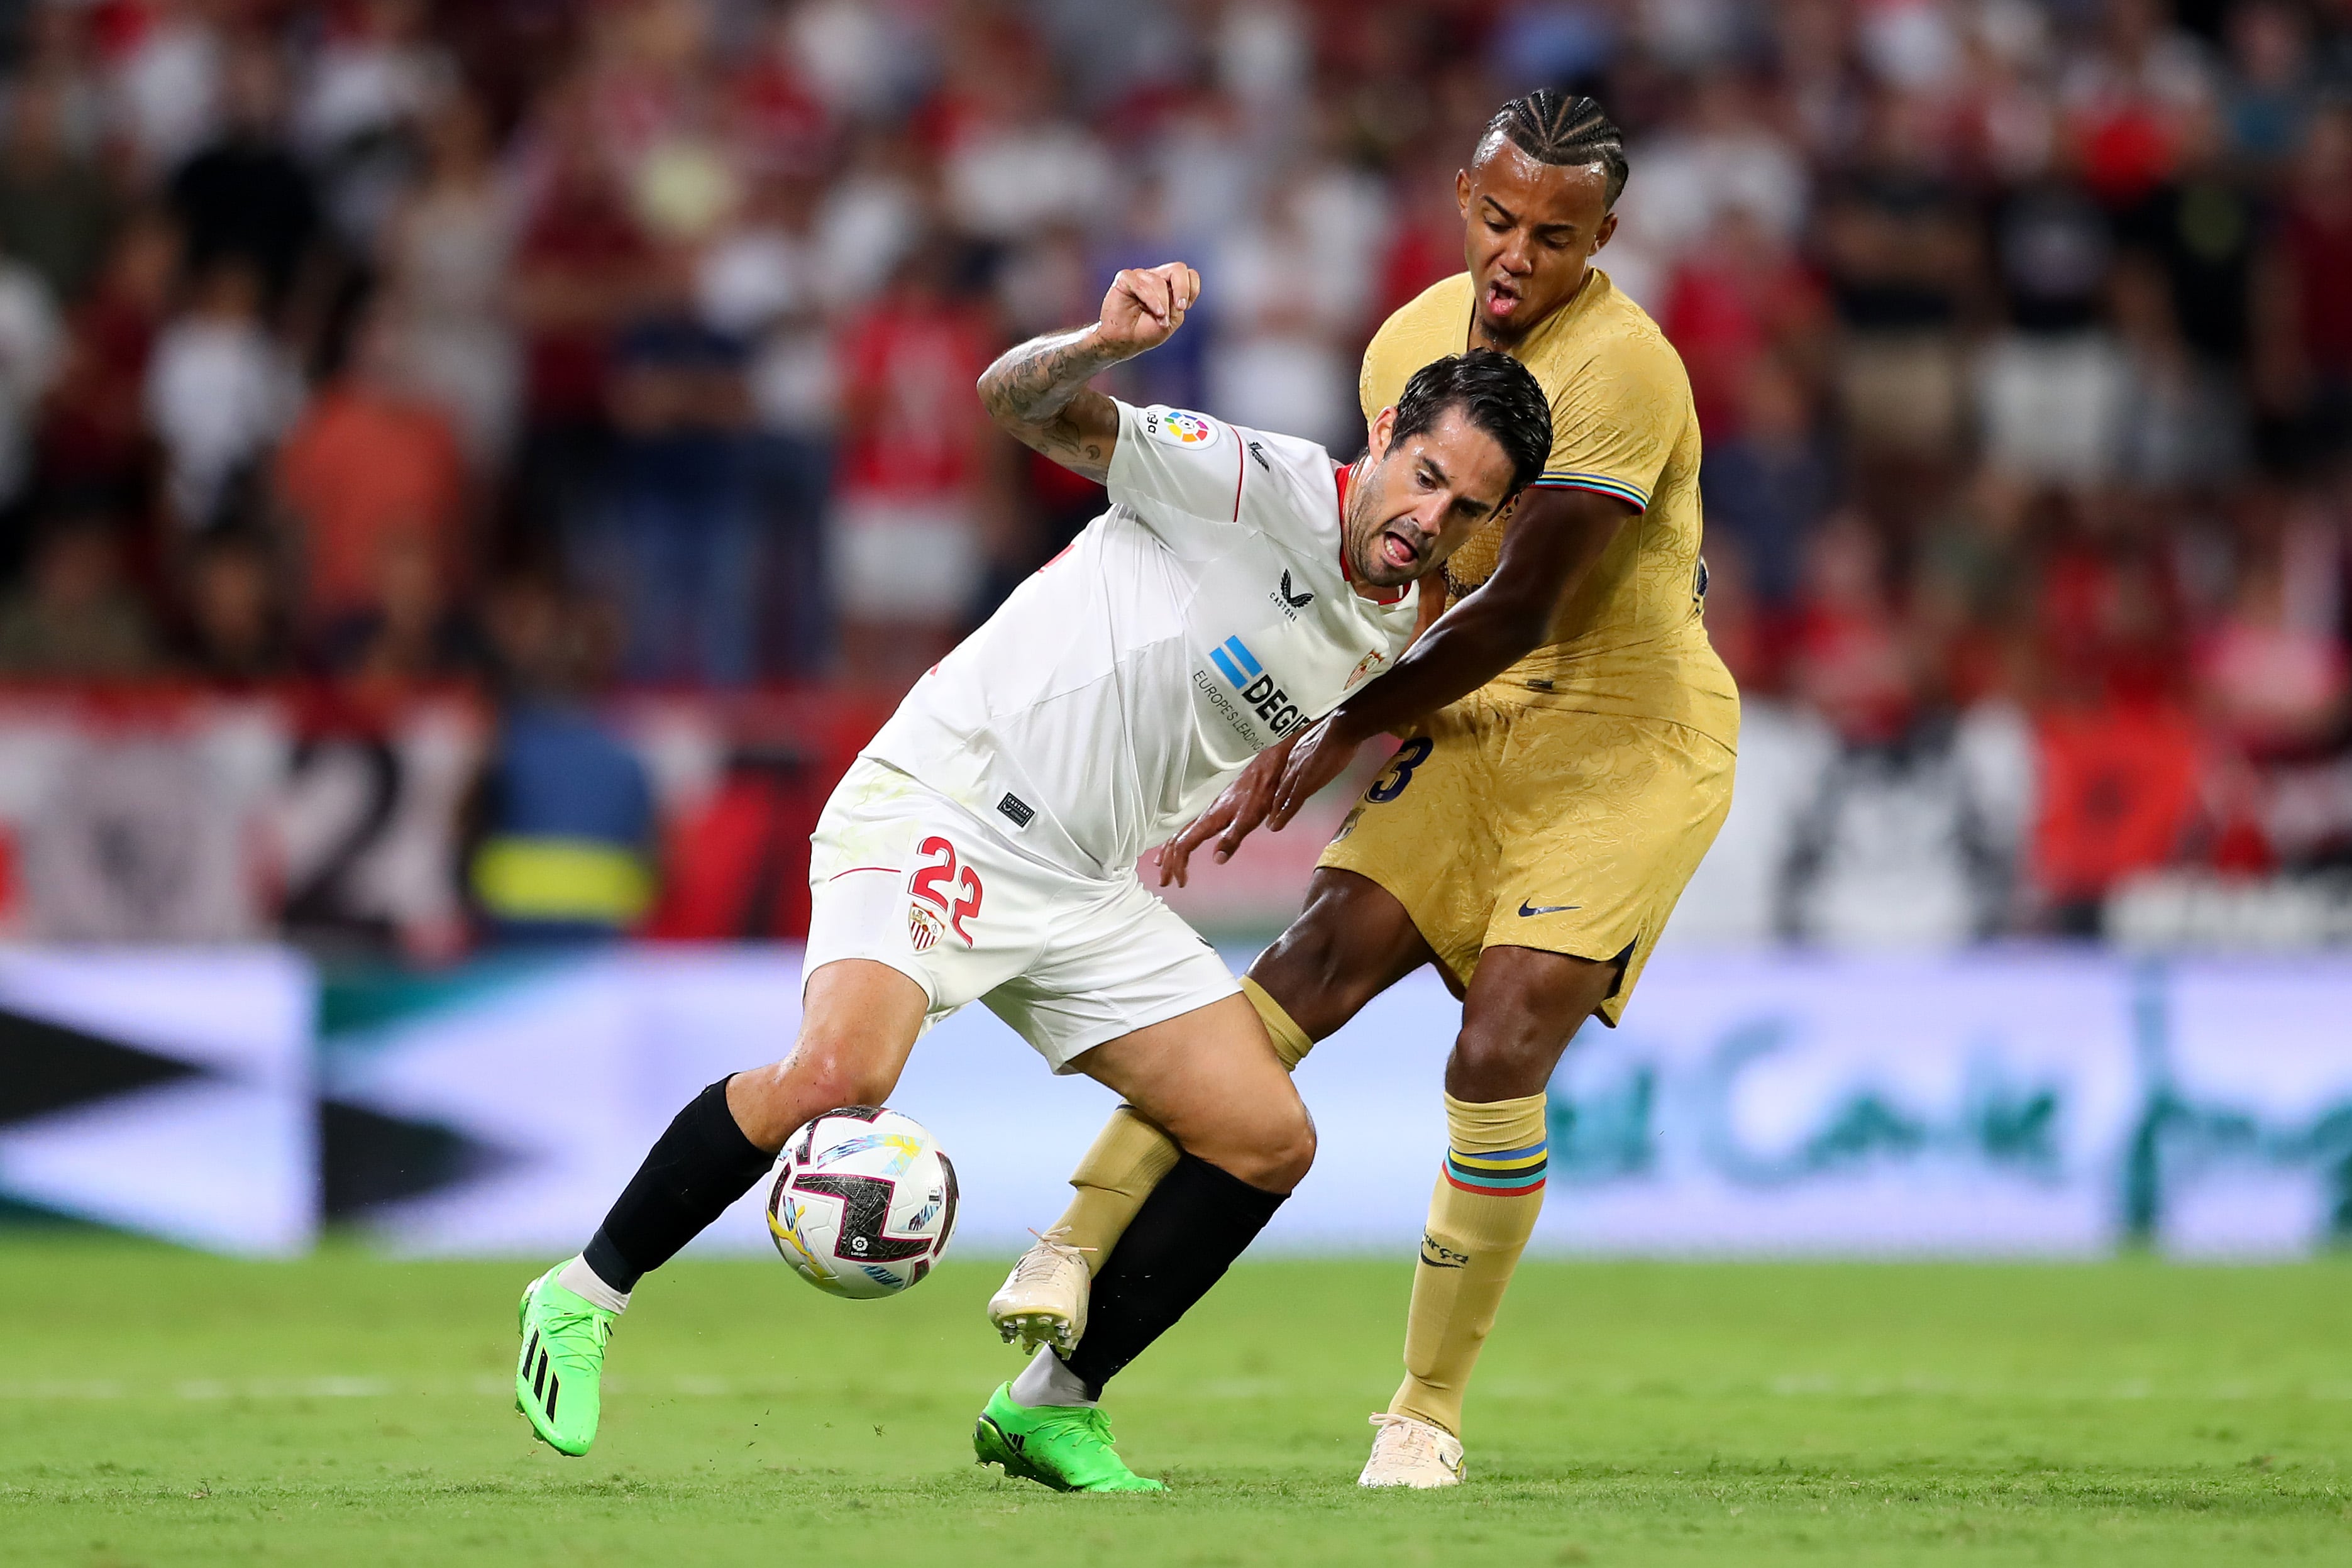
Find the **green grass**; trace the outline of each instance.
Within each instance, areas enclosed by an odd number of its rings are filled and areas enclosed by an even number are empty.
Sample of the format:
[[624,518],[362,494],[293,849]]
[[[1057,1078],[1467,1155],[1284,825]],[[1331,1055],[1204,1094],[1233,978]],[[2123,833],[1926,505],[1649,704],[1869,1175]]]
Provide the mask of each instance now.
[[592,1458],[567,1461],[531,1443],[504,1391],[521,1266],[385,1263],[340,1249],[295,1265],[241,1264],[71,1236],[0,1242],[0,1560],[11,1564],[1243,1564],[2252,1563],[2352,1561],[2352,1364],[2344,1351],[2352,1265],[2207,1270],[2132,1260],[2090,1267],[1536,1264],[1523,1269],[1473,1394],[1469,1486],[1444,1495],[1364,1495],[1351,1482],[1393,1380],[1408,1268],[1401,1261],[1248,1264],[1113,1391],[1124,1453],[1175,1487],[1167,1498],[1061,1498],[970,1464],[970,1417],[1014,1362],[980,1321],[996,1268],[953,1265],[898,1301],[849,1304],[818,1297],[772,1263],[678,1264],[648,1283],[616,1339],[604,1436]]

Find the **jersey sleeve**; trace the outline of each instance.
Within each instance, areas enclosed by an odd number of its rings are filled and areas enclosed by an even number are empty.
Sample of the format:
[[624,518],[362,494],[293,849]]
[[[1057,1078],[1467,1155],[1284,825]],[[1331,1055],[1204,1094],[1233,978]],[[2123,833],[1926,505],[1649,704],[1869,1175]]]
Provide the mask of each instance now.
[[1158,532],[1193,532],[1202,524],[1237,523],[1246,433],[1202,414],[1159,405],[1139,408],[1121,402],[1119,437],[1113,452],[1107,485],[1112,501],[1127,506]]
[[1678,357],[1664,342],[1622,341],[1604,345],[1581,369],[1565,378],[1553,400],[1554,441],[1537,488],[1588,490],[1621,500],[1640,512],[1648,510],[1661,475],[1683,437],[1690,405],[1686,379]]

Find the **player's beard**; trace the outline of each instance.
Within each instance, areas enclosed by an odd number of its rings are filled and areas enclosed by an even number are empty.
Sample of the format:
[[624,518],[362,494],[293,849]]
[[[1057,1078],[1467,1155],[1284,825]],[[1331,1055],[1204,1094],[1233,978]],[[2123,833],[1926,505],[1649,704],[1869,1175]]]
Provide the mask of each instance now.
[[[1377,464],[1359,463],[1349,485],[1348,511],[1343,522],[1349,569],[1363,582],[1378,587],[1401,587],[1416,580],[1428,570],[1432,542],[1416,525],[1405,521],[1383,521],[1380,516],[1385,498],[1385,460]],[[1381,538],[1391,530],[1406,541],[1413,550],[1414,559],[1405,576],[1394,575],[1398,569],[1381,553]]]

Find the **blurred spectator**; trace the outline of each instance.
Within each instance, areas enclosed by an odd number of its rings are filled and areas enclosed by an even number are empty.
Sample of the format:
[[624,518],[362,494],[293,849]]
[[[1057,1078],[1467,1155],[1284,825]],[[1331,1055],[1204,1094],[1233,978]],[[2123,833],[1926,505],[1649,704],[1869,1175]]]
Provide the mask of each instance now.
[[489,663],[479,631],[465,605],[451,595],[443,564],[426,539],[415,531],[386,532],[378,542],[371,603],[351,610],[328,626],[320,641],[320,663],[329,674],[362,681],[396,685],[458,680],[482,675]]
[[843,374],[840,477],[834,516],[832,560],[845,662],[853,676],[902,688],[946,651],[970,615],[984,567],[978,513],[982,451],[991,431],[971,389],[992,357],[984,327],[947,289],[945,247],[934,241],[922,246],[901,266],[882,298],[847,322],[840,347]]
[[115,237],[100,275],[87,296],[72,310],[60,372],[50,394],[37,443],[44,479],[53,489],[140,489],[148,441],[145,396],[150,355],[166,309],[178,260],[177,234],[163,215],[150,210],[132,216]]
[[1743,384],[1737,437],[1706,447],[1701,475],[1711,554],[1719,537],[1736,542],[1745,569],[1739,575],[1761,609],[1773,618],[1783,618],[1796,605],[1813,530],[1837,500],[1837,479],[1829,448],[1816,432],[1803,388],[1794,374],[1776,358],[1766,356],[1750,363]]
[[2220,734],[2259,760],[2309,756],[2342,738],[2352,689],[2352,665],[2339,634],[2339,582],[2334,572],[2309,572],[2291,589],[2284,559],[2265,551],[2245,563],[2230,610],[2209,630],[2196,654],[2196,677],[2200,697]]
[[2217,116],[2200,107],[2181,116],[2177,124],[2177,154],[2173,173],[2124,220],[2125,241],[2152,258],[2169,290],[2169,302],[2183,343],[2203,370],[2227,375],[2243,363],[2249,342],[2253,265],[2264,216],[2255,196],[2231,166]]
[[1752,85],[1735,72],[1717,69],[1698,81],[1689,95],[1688,118],[1631,147],[1628,158],[1643,171],[1621,198],[1622,228],[1609,254],[1612,279],[1639,301],[1660,305],[1674,258],[1703,237],[1725,206],[1743,206],[1782,245],[1795,242],[1806,215],[1811,189],[1808,173],[1791,147],[1759,113]]
[[1107,205],[1114,183],[1109,159],[1089,130],[1052,114],[1050,68],[1033,49],[1020,47],[1018,35],[992,26],[976,31],[982,52],[960,58],[957,84],[965,89],[953,121],[942,128],[947,145],[941,173],[950,212],[967,232],[985,239],[1006,242],[1057,218],[1081,218]]
[[265,541],[241,527],[225,526],[202,536],[189,549],[185,572],[184,659],[191,672],[208,682],[235,689],[278,680],[293,671],[293,635],[284,595],[278,561]]
[[201,530],[218,524],[236,487],[247,479],[301,405],[300,378],[284,350],[264,327],[262,278],[249,258],[229,253],[215,259],[193,279],[185,312],[163,329],[154,344],[144,393],[145,416],[165,453],[167,509],[183,530]]
[[35,79],[21,83],[6,103],[6,142],[0,149],[0,248],[39,274],[53,299],[69,304],[79,299],[105,254],[119,213],[113,190],[94,159],[85,156],[73,145],[65,84]]
[[426,0],[361,0],[336,18],[341,23],[310,65],[293,116],[298,142],[311,166],[320,171],[328,209],[345,242],[364,250],[415,172],[416,130],[437,115],[457,78],[454,62],[426,31],[431,8]]
[[2276,261],[2276,271],[2263,314],[2263,373],[2269,406],[2288,428],[2289,456],[2305,461],[2352,449],[2352,290],[2343,284],[2352,274],[2352,107],[2338,106],[2315,118],[2294,172]]
[[1259,219],[1233,229],[1205,270],[1217,280],[1214,302],[1202,289],[1215,332],[1207,366],[1206,401],[1223,416],[1251,426],[1295,435],[1336,448],[1346,446],[1361,417],[1353,395],[1356,300],[1325,287],[1303,181],[1280,180],[1270,189]]
[[653,798],[644,764],[582,701],[594,682],[593,639],[579,605],[544,577],[520,577],[498,584],[490,594],[489,635],[504,683],[498,728],[475,805],[478,844],[470,858],[469,884],[492,942],[524,945],[609,939],[627,931],[652,905],[650,858],[654,837]]
[[2179,117],[2210,101],[2216,87],[2211,61],[2199,41],[2174,24],[2167,0],[2102,0],[2098,29],[2088,48],[2073,59],[2061,80],[2062,98],[2085,183],[2105,205],[2120,208],[2142,197],[2168,174],[2178,153],[2177,135]]
[[2041,676],[2048,699],[2062,703],[2171,704],[2185,695],[2185,624],[2175,559],[2162,549],[2161,520],[2144,504],[2121,496],[2087,499],[2052,493],[2036,524],[2041,556],[2033,574]]
[[228,8],[218,0],[155,0],[117,69],[114,84],[119,121],[144,176],[152,181],[163,179],[214,135],[222,113],[223,41],[215,18]]
[[1848,742],[1885,742],[1901,734],[1914,714],[1916,676],[1914,657],[1889,602],[1884,549],[1864,517],[1848,510],[1826,521],[1805,544],[1803,585],[1790,644],[1790,689],[1823,716]]
[[1986,345],[1976,366],[1978,409],[1987,459],[2000,471],[2021,478],[2078,485],[2095,484],[2113,474],[2119,454],[2128,387],[2126,363],[2104,318],[2114,247],[2109,219],[2082,185],[2058,170],[2010,194],[1995,216],[1992,237],[1998,271],[2006,299],[2010,330]]
[[826,322],[822,246],[817,232],[816,187],[803,177],[778,175],[757,185],[739,226],[705,251],[697,277],[698,310],[711,330],[748,342],[747,389],[753,426],[748,456],[760,531],[766,543],[758,602],[771,630],[767,645],[755,650],[760,667],[802,679],[824,669],[830,659],[831,626],[824,527],[832,468],[831,438],[838,391],[837,370]]
[[617,549],[615,585],[629,623],[626,673],[639,680],[737,686],[752,675],[752,617],[760,573],[741,345],[688,315],[680,306],[632,323],[615,344],[610,385],[614,446],[607,523]]
[[1720,210],[1703,244],[1687,256],[1673,275],[1658,321],[1684,359],[1703,432],[1709,443],[1729,438],[1740,429],[1742,409],[1753,374],[1768,357],[1789,368],[1818,366],[1826,322],[1822,293],[1811,276],[1748,207],[1735,203]]
[[60,321],[47,287],[34,269],[9,257],[0,255],[0,508],[10,506],[24,494],[30,474],[30,449],[40,401],[57,375],[64,346]]
[[22,8],[21,54],[17,61],[17,89],[52,93],[61,151],[69,158],[96,161],[115,128],[110,125],[110,92],[99,72],[91,42],[90,7],[71,0],[38,0]]
[[1962,330],[1975,259],[1969,212],[1958,186],[1941,165],[1929,121],[1934,110],[1927,100],[1887,91],[1876,97],[1859,159],[1825,194],[1820,228],[1831,294],[1844,336],[1838,349],[1838,389],[1845,430],[1860,453],[1940,457],[1958,445],[1964,404]]
[[[1093,318],[1110,278],[1121,269],[1155,267],[1171,259],[1208,256],[1204,237],[1178,227],[1168,180],[1154,172],[1146,172],[1127,185],[1118,222],[1099,245],[1088,283],[1090,295],[1076,315],[1066,315],[1053,324],[1062,326]],[[1122,395],[1140,405],[1198,406],[1207,402],[1204,380],[1213,331],[1179,332],[1160,349],[1118,367]],[[1455,258],[1443,277],[1461,268],[1462,221],[1451,196],[1452,169],[1444,174],[1446,217]],[[1213,328],[1217,306],[1205,306],[1202,324]]]
[[180,167],[171,180],[171,202],[184,229],[184,263],[191,275],[202,275],[232,259],[249,266],[259,286],[262,317],[275,322],[320,235],[320,212],[310,176],[285,144],[285,71],[275,48],[263,40],[247,39],[231,49],[223,67],[224,115],[221,134]]
[[2301,144],[2314,103],[2305,18],[2296,8],[2271,0],[2252,0],[2231,8],[2225,25],[2233,70],[2224,110],[2229,143],[2235,155],[2257,170],[2268,172],[2282,168]]
[[68,514],[53,521],[41,532],[24,585],[0,600],[0,672],[14,678],[112,679],[149,672],[154,666],[155,637],[145,610],[125,579],[117,525],[104,514]]
[[619,198],[575,84],[549,104],[541,134],[549,163],[545,185],[523,227],[511,274],[510,305],[524,337],[524,429],[516,480],[527,528],[542,539],[554,539],[584,524],[604,458],[607,430],[605,378],[611,334],[643,287],[652,248]]
[[446,100],[424,123],[425,169],[416,184],[394,209],[383,232],[381,248],[389,313],[396,324],[406,374],[415,389],[441,405],[478,470],[486,471],[507,458],[514,429],[520,373],[514,335],[500,299],[515,244],[513,202],[497,179],[485,110],[476,98],[461,96]]
[[313,627],[352,615],[371,602],[380,564],[394,540],[413,542],[444,592],[457,582],[465,563],[465,465],[446,417],[407,384],[392,327],[383,314],[370,310],[355,324],[346,366],[318,390],[277,454],[278,499],[291,522],[291,543],[303,570],[303,619]]

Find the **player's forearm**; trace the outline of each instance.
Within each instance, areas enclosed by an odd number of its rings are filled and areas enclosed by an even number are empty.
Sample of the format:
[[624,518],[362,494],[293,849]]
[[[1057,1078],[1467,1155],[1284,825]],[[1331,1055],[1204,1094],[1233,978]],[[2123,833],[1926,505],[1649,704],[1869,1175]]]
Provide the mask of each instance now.
[[1118,429],[1118,411],[1108,398],[1086,387],[1092,376],[1130,356],[1130,352],[1105,345],[1095,325],[1038,337],[1007,351],[988,368],[978,383],[979,395],[994,423],[1028,446],[1065,466],[1099,480],[1106,476]]
[[1634,511],[1621,500],[1579,490],[1535,490],[1521,498],[1510,521],[1497,566],[1486,584],[1444,613],[1390,674],[1360,689],[1336,714],[1342,734],[1361,739],[1408,725],[1487,682],[1548,640],[1559,620]]
[[1360,739],[1406,728],[1492,679],[1543,643],[1547,617],[1525,613],[1499,596],[1487,603],[1488,594],[1482,590],[1444,614],[1412,647],[1392,671],[1363,687],[1335,711],[1334,719],[1345,733]]

